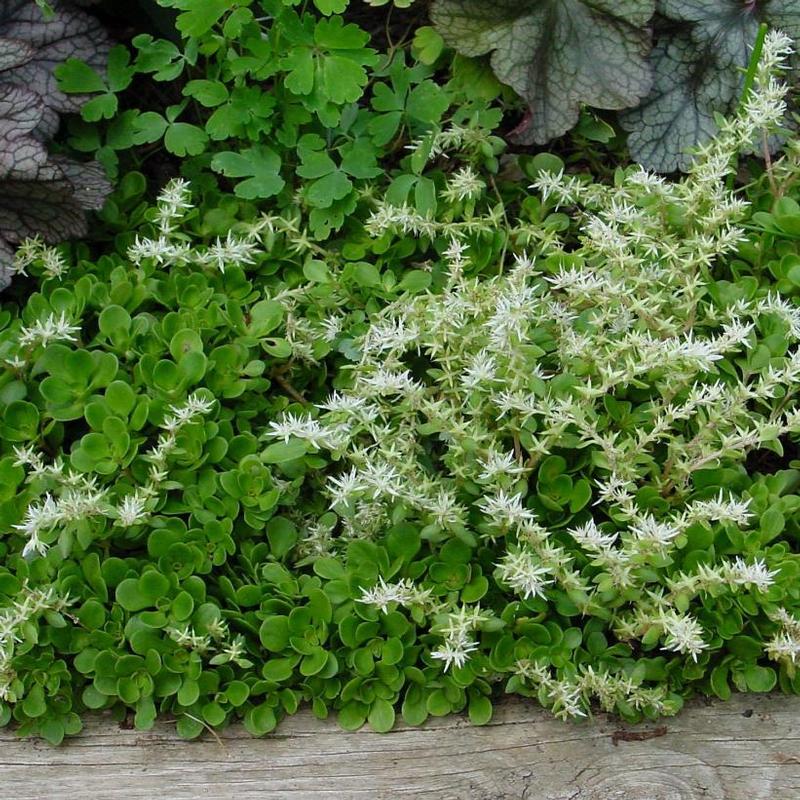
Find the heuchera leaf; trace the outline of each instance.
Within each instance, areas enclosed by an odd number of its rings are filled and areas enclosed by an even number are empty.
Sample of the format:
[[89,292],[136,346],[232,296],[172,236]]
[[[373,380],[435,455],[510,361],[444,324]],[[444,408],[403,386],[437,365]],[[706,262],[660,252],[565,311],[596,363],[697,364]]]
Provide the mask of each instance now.
[[795,0],[766,0],[746,4],[738,0],[659,0],[656,44],[650,57],[654,73],[653,90],[640,107],[623,114],[620,119],[622,126],[631,131],[629,146],[632,155],[647,168],[665,172],[687,168],[689,161],[688,151],[713,137],[716,131],[715,114],[731,114],[740,98],[744,69],[748,63],[759,25],[763,22],[782,30],[797,40],[800,36],[800,4]]
[[447,42],[466,56],[479,56],[491,52],[491,64],[498,78],[512,87],[527,101],[530,110],[529,117],[516,131],[516,138],[525,143],[544,143],[566,132],[577,122],[581,104],[607,109],[622,109],[634,106],[649,93],[652,83],[651,71],[646,57],[650,47],[650,34],[646,26],[654,12],[654,0],[451,0],[436,0],[432,9],[432,19]]
[[35,93],[16,86],[0,84],[0,178],[11,177],[25,179],[34,178],[38,170],[47,161],[47,151],[43,144],[32,135],[41,120],[44,108],[40,97]]
[[7,288],[10,284],[15,273],[13,266],[14,251],[7,243],[0,239],[0,290]]
[[54,156],[41,166],[30,179],[11,178],[0,181],[0,289],[4,282],[11,264],[12,252],[9,245],[17,244],[27,237],[38,235],[48,243],[57,243],[66,239],[84,236],[88,228],[84,211],[100,208],[112,189],[101,166],[95,163],[81,164],[62,157]]
[[6,180],[0,183],[0,236],[14,243],[24,238],[38,234],[49,243],[55,243],[70,238],[84,236],[88,229],[83,211],[99,209],[110,191],[110,185],[101,167],[97,163],[81,164],[62,157],[53,156],[37,172],[35,179],[29,181],[17,180]]
[[697,44],[699,55],[703,48],[713,48],[713,53],[704,55],[713,55],[720,66],[729,65],[744,67],[748,62],[759,24],[765,22],[770,26],[781,30],[794,38],[800,37],[800,5],[794,0],[759,0],[755,2],[744,2],[740,0],[658,0],[658,13],[668,19],[689,23],[692,37]]
[[40,127],[49,137],[58,129],[57,112],[76,112],[83,106],[84,97],[66,94],[60,90],[53,71],[56,66],[70,59],[78,59],[87,63],[97,72],[104,72],[111,41],[99,21],[76,8],[57,2],[50,2],[54,14],[45,15],[37,5],[29,0],[0,0],[0,38],[21,40],[29,44],[29,56],[23,60],[19,49],[13,66],[0,72],[0,82],[13,84],[34,91],[41,96],[48,113]]
[[36,54],[36,49],[32,43],[23,40],[4,37],[0,39],[0,71],[8,70],[20,66],[30,60]]
[[[83,235],[88,231],[84,210],[101,208],[111,188],[98,164],[80,164],[61,157],[49,157],[44,142],[59,128],[58,112],[79,110],[85,98],[65,95],[58,87],[53,69],[65,61],[73,58],[71,75],[78,91],[96,91],[106,89],[106,80],[97,71],[103,70],[109,51],[109,40],[98,21],[74,8],[52,2],[52,13],[45,14],[37,4],[28,0],[0,0],[0,289],[8,284],[14,245],[26,238],[38,235],[49,243]],[[117,47],[107,73],[108,86],[116,92],[129,84],[127,50]],[[85,59],[88,65],[73,59]]]
[[647,168],[662,172],[686,169],[691,161],[689,154],[691,148],[711,138],[716,130],[715,113],[725,113],[738,94],[740,79],[736,70],[720,70],[711,57],[699,58],[695,45],[686,33],[677,33],[659,40],[651,58],[655,71],[655,85],[649,97],[638,107],[624,113],[620,118],[621,124],[631,132],[627,143],[633,158]]

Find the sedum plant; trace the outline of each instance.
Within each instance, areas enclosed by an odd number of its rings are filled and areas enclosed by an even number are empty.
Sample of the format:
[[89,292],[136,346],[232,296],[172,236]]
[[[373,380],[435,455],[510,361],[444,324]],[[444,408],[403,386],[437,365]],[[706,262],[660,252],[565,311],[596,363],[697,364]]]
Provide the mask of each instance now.
[[[382,261],[398,258],[390,245],[370,264],[359,247],[344,264],[325,263],[302,218],[258,215],[236,222],[237,206],[213,226],[184,180],[170,182],[153,209],[143,202],[144,180],[132,173],[123,180],[106,215],[123,228],[115,247],[95,262],[83,246],[73,252],[28,239],[17,251],[14,265],[41,284],[18,313],[9,300],[0,319],[0,724],[16,721],[22,734],[36,733],[55,743],[80,729],[79,714],[89,709],[132,710],[137,728],[151,728],[157,713],[175,713],[180,733],[188,738],[240,716],[253,735],[265,734],[305,699],[323,716],[334,703],[352,638],[333,633],[332,604],[350,616],[353,603],[339,581],[322,578],[286,569],[300,538],[298,508],[324,510],[319,499],[304,489],[307,476],[325,467],[325,460],[300,444],[264,443],[260,438],[284,408],[305,407],[326,379],[328,365],[349,351],[367,309],[412,290]],[[399,677],[394,670],[381,676],[395,688]],[[401,630],[396,621],[384,634],[387,640]],[[377,623],[369,641],[383,643]],[[361,570],[373,564],[363,553]]]
[[[745,204],[724,185],[739,152],[761,130],[781,123],[786,89],[771,76],[792,49],[788,36],[769,34],[756,84],[741,114],[724,123],[717,138],[697,155],[685,180],[672,184],[637,168],[621,171],[611,187],[542,171],[534,185],[545,205],[580,208],[576,244],[555,234],[501,262],[498,276],[484,280],[468,275],[469,251],[455,222],[442,224],[454,234],[443,258],[441,291],[392,305],[374,319],[359,345],[360,359],[316,418],[290,416],[271,424],[273,437],[326,450],[343,466],[326,484],[340,535],[314,541],[320,552],[336,553],[342,540],[381,540],[384,530],[401,522],[419,526],[419,536],[442,560],[423,570],[393,568],[359,600],[389,614],[406,607],[433,636],[427,658],[453,673],[457,683],[509,673],[507,690],[533,694],[560,716],[585,715],[593,698],[608,710],[672,713],[680,706],[680,689],[706,680],[726,685],[729,659],[755,646],[756,656],[773,658],[792,679],[797,655],[797,559],[787,542],[775,542],[774,510],[759,503],[760,487],[741,483],[741,466],[751,451],[769,449],[781,455],[785,442],[800,431],[800,312],[773,291],[713,278],[714,264],[744,240]],[[371,219],[373,228],[433,237],[437,224],[402,207],[384,206]],[[753,662],[734,678],[758,691],[775,685],[775,671]],[[485,190],[479,178],[453,174],[450,190],[475,198]],[[719,475],[735,476],[725,489]],[[450,563],[444,552],[464,553]]]
[[[798,154],[792,147],[751,186],[752,208],[725,187],[742,147],[783,117],[785,86],[771,78],[787,48],[787,38],[773,34],[766,43],[754,94],[697,159],[687,179],[673,183],[638,169],[619,170],[610,186],[564,172],[555,156],[503,160],[497,112],[464,98],[398,49],[368,77],[370,109],[332,101],[325,82],[281,85],[281,96],[304,121],[261,143],[263,119],[181,164],[191,177],[170,181],[153,207],[141,174],[127,173],[104,212],[93,249],[26,240],[14,259],[34,290],[24,301],[6,296],[0,315],[0,722],[57,743],[79,730],[85,712],[103,709],[145,731],[167,714],[187,739],[241,720],[252,735],[265,735],[302,704],[350,729],[390,730],[399,712],[409,725],[464,709],[475,724],[488,723],[499,689],[535,697],[560,716],[586,715],[597,704],[631,719],[675,712],[692,692],[800,690],[797,555],[800,473],[790,461],[798,424]],[[180,1],[178,19],[190,42],[233,50],[241,32],[257,52],[266,26],[247,7]],[[277,16],[330,43],[346,26],[268,4]],[[351,179],[341,221],[318,233],[320,209],[345,172]],[[120,57],[94,110],[110,108],[127,69]],[[158,44],[162,68],[187,67],[175,51]],[[231,61],[227,55],[214,66],[227,90]],[[281,75],[295,74],[296,64],[274,54]],[[269,165],[247,175],[254,150]],[[216,187],[219,173],[234,179],[227,194]],[[519,170],[535,181],[533,193],[520,186]],[[251,79],[256,62],[238,63]],[[360,46],[344,60],[367,58]]]

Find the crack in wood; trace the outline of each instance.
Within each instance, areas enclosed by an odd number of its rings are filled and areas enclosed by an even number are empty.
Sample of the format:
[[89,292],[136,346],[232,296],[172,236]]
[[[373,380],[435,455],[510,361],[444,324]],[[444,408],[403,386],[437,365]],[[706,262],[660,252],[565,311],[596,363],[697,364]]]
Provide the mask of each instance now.
[[611,736],[611,740],[614,746],[618,746],[619,741],[629,742],[636,741],[644,741],[650,739],[666,736],[668,729],[666,725],[662,725],[652,729],[642,730],[619,729],[614,731]]

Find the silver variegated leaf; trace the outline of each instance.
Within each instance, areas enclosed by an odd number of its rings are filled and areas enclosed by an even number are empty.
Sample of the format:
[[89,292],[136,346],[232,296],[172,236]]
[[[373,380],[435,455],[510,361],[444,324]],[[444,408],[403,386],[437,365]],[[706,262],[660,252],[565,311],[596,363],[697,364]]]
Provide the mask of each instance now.
[[86,210],[100,208],[111,188],[102,168],[97,163],[83,164],[58,157],[54,157],[39,169],[34,180],[7,180],[0,182],[0,236],[9,243],[16,244],[28,237],[39,235],[48,243],[56,243],[66,239],[83,237],[87,232]]
[[528,102],[530,113],[524,126],[516,130],[519,141],[543,143],[566,132],[577,122],[581,104],[607,109],[622,109],[634,106],[648,94],[652,84],[651,71],[646,59],[650,46],[650,33],[646,26],[654,12],[654,0],[436,0],[431,11],[433,21],[448,43],[465,55],[476,56],[491,53],[491,64],[498,78],[512,87]]
[[756,12],[756,4],[747,4],[737,0],[659,0],[659,12],[669,19],[689,23],[688,29],[697,51],[697,56],[714,59],[721,69],[731,65],[744,66],[748,63],[760,22]]
[[3,71],[18,67],[29,61],[36,54],[36,49],[32,43],[16,38],[0,37],[0,79]]
[[621,115],[620,122],[629,131],[628,146],[633,158],[648,168],[660,172],[684,170],[690,165],[690,150],[711,138],[716,133],[715,112],[725,113],[737,95],[740,79],[739,73],[728,69],[720,69],[712,58],[698,58],[696,46],[687,32],[677,32],[669,36],[661,37],[652,54],[655,76],[653,91],[640,106]]
[[8,287],[12,280],[14,273],[13,265],[14,255],[14,249],[0,237],[0,291]]
[[46,107],[51,113],[44,118],[52,129],[52,117],[58,112],[74,112],[79,110],[86,98],[65,94],[59,90],[53,71],[56,66],[71,58],[81,59],[100,72],[104,70],[110,46],[109,38],[99,21],[77,8],[61,2],[49,2],[55,13],[46,16],[32,0],[0,0],[0,39],[27,42],[33,50],[26,60],[0,72],[0,82],[18,85],[36,92],[42,97]]
[[35,179],[40,168],[46,163],[48,156],[45,146],[34,136],[34,132],[41,121],[44,110],[43,104],[39,95],[31,91],[17,86],[0,84],[0,178]]
[[746,3],[741,0],[659,0],[658,9],[662,23],[656,28],[656,44],[650,58],[654,73],[653,90],[640,106],[621,115],[621,124],[630,131],[629,147],[634,158],[648,168],[665,172],[686,168],[689,162],[688,151],[709,139],[716,132],[715,113],[728,115],[734,112],[741,93],[744,71],[750,60],[759,25],[764,22],[787,33],[797,41],[800,36],[800,0],[762,0]]

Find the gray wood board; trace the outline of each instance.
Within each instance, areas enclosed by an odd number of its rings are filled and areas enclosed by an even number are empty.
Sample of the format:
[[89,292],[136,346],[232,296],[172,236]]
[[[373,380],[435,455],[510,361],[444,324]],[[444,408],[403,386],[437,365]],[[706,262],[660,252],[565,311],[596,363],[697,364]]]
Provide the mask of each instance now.
[[239,725],[222,732],[219,741],[210,736],[191,742],[180,741],[169,722],[160,722],[149,733],[123,729],[107,715],[90,716],[83,732],[56,749],[39,740],[19,739],[9,729],[0,729],[0,799],[7,800],[190,800],[209,797],[224,800],[435,798],[439,800],[720,800],[800,800],[800,697],[743,695],[724,703],[692,703],[677,717],[637,726],[625,726],[604,714],[584,723],[564,723],[553,719],[534,704],[512,699],[500,703],[489,726],[473,727],[463,716],[429,720],[421,729],[401,725],[389,734],[341,731],[333,720],[319,721],[306,711],[284,721],[272,735],[254,740]]

